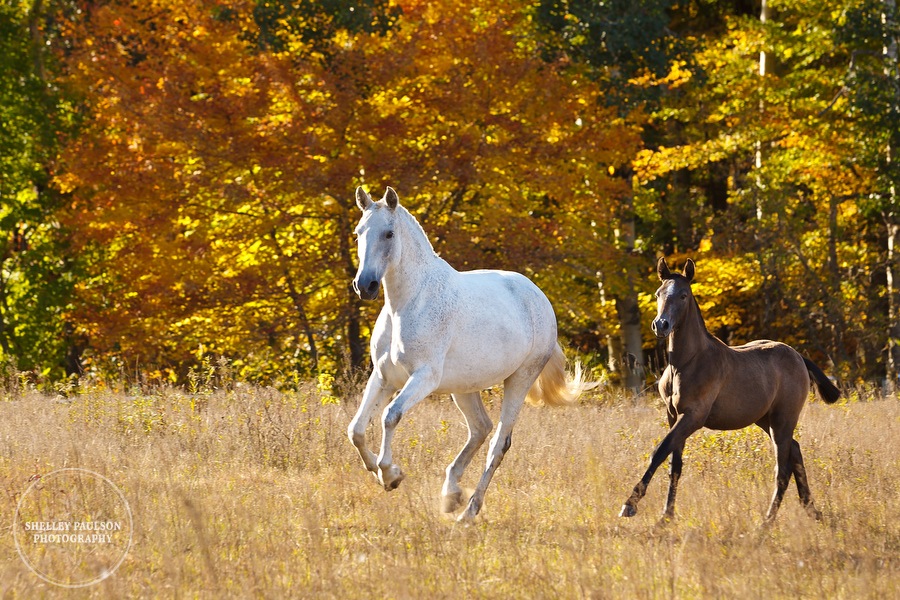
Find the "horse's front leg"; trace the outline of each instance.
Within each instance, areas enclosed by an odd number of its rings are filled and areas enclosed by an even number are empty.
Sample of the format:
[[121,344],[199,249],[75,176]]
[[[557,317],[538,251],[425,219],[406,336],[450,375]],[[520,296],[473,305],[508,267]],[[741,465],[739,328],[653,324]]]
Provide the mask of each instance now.
[[652,453],[649,467],[639,482],[634,488],[632,493],[621,509],[619,517],[630,517],[636,515],[638,502],[645,495],[647,487],[657,469],[676,448],[683,448],[686,439],[701,427],[704,419],[696,416],[696,414],[682,413],[678,418],[675,424]]
[[349,439],[356,448],[367,470],[371,472],[378,478],[376,455],[366,445],[366,431],[375,414],[395,390],[391,390],[375,368],[369,378],[358,411],[350,423],[347,430]]
[[423,367],[413,372],[402,389],[384,410],[382,422],[383,432],[381,450],[378,459],[378,479],[387,491],[397,488],[404,476],[398,465],[393,464],[391,444],[396,427],[404,414],[435,390],[439,384],[439,380],[434,370],[429,367]]

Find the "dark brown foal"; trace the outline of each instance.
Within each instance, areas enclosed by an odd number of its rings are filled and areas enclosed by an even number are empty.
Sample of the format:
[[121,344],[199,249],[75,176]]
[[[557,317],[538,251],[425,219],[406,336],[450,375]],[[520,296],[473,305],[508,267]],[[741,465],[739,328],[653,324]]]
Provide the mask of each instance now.
[[756,424],[770,436],[776,452],[776,487],[766,518],[768,522],[775,517],[792,474],[796,482],[801,502],[810,514],[819,519],[821,515],[812,500],[800,447],[793,435],[812,380],[821,398],[827,403],[834,403],[841,393],[816,365],[785,344],[766,340],[757,340],[741,346],[730,347],[708,332],[691,289],[695,268],[693,261],[687,261],[683,274],[671,273],[663,258],[658,261],[658,274],[662,283],[657,292],[658,314],[651,327],[659,338],[667,338],[669,364],[659,382],[659,391],[666,404],[670,430],[653,452],[648,468],[623,506],[619,516],[630,517],[636,514],[637,506],[658,467],[672,454],[670,481],[664,517],[673,517],[676,492],[682,469],[682,454],[686,439],[701,427],[720,430],[733,430]]

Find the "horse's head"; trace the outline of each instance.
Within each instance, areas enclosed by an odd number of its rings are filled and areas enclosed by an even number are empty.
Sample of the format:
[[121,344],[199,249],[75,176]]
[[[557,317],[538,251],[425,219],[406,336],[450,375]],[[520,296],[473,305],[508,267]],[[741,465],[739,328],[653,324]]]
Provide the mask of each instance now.
[[397,223],[396,209],[399,203],[398,194],[388,186],[382,200],[376,202],[359,186],[356,190],[356,202],[363,214],[355,230],[358,242],[359,269],[353,283],[353,288],[362,299],[371,300],[378,296],[381,280],[390,266],[400,259],[400,236],[395,234],[395,227]]
[[664,258],[660,258],[657,267],[658,275],[662,283],[656,292],[658,312],[651,325],[652,331],[660,338],[665,338],[675,330],[680,324],[692,302],[691,283],[694,277],[695,266],[692,260],[688,259],[682,274],[671,273]]

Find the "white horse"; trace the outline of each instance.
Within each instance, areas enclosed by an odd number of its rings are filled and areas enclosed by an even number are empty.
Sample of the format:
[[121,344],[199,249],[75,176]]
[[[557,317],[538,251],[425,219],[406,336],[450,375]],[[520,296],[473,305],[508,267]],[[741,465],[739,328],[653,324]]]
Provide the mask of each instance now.
[[[466,444],[447,469],[442,491],[442,510],[453,513],[464,501],[459,478],[494,426],[482,403],[480,391],[503,382],[504,393],[499,426],[490,443],[485,469],[459,521],[469,521],[479,513],[490,480],[511,444],[511,432],[524,401],[554,405],[573,404],[584,387],[578,366],[573,380],[567,381],[564,354],[557,341],[557,322],[549,300],[535,284],[521,274],[497,270],[458,272],[435,253],[420,224],[400,203],[396,192],[389,186],[382,200],[375,202],[360,186],[356,191],[356,201],[363,214],[357,227],[359,267],[353,286],[362,299],[375,299],[383,283],[385,303],[372,332],[370,348],[373,369],[357,413],[348,427],[348,435],[367,467],[386,490],[394,490],[405,476],[392,459],[391,441],[398,423],[406,412],[431,393],[450,393],[470,429]],[[376,411],[389,401],[382,415],[383,437],[378,457],[366,445],[366,430]]]

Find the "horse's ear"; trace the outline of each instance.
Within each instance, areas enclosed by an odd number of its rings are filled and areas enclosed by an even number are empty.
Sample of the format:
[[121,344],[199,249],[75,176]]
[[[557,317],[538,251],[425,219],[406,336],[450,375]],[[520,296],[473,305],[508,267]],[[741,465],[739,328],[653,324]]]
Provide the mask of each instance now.
[[388,207],[392,210],[396,209],[399,203],[399,198],[397,193],[394,189],[389,186],[387,186],[385,194],[383,199],[384,199]]
[[664,257],[660,257],[657,267],[657,272],[660,280],[664,281],[671,278],[671,273],[666,262]]
[[683,275],[689,283],[693,280],[695,273],[695,266],[694,262],[689,258],[686,263],[683,271]]
[[373,202],[371,198],[368,193],[363,190],[362,186],[358,186],[355,195],[357,204],[361,211],[366,211]]

